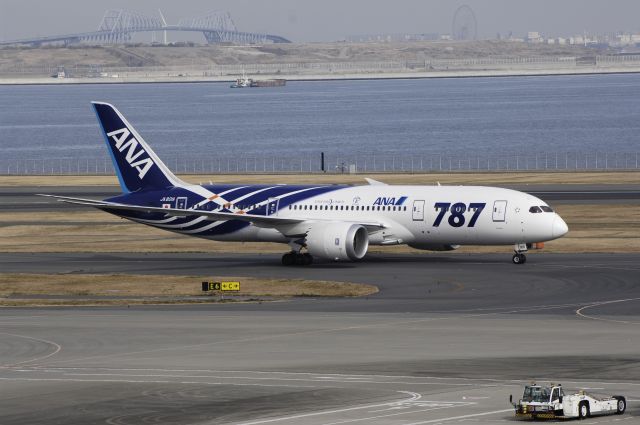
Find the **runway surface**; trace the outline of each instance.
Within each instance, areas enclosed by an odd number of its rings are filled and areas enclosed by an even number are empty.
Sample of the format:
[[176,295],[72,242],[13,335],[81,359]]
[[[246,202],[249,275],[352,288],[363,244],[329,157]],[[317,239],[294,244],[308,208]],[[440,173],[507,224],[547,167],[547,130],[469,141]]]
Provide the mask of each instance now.
[[[21,211],[47,211],[87,209],[82,207],[62,203],[36,196],[34,194],[43,193],[94,199],[104,199],[121,194],[120,188],[113,186],[50,186],[42,187],[36,186],[4,187],[0,186],[0,212]],[[580,202],[615,202],[636,203],[640,202],[640,185],[559,185],[504,185],[502,186],[529,193],[551,203]]]
[[604,255],[531,254],[526,265],[514,266],[509,255],[463,255],[457,254],[374,256],[359,264],[322,264],[301,268],[279,267],[277,255],[121,254],[0,254],[0,267],[4,272],[125,273],[158,274],[219,274],[339,280],[373,283],[380,287],[380,293],[366,298],[346,299],[301,298],[277,302],[133,307],[0,309],[0,410],[3,424],[128,424],[151,423],[188,424],[490,424],[514,421],[508,394],[518,397],[529,379],[560,381],[566,389],[589,388],[591,392],[625,395],[629,401],[627,415],[605,418],[593,418],[580,423],[593,424],[620,419],[622,423],[640,423],[640,256],[628,254]]

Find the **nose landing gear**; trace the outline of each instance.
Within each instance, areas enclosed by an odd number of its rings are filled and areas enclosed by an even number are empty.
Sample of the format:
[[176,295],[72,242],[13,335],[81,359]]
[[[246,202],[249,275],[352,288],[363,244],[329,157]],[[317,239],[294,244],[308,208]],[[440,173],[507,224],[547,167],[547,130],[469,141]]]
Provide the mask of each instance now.
[[522,264],[526,262],[526,255],[522,253],[515,253],[512,258],[512,262],[515,264]]
[[514,249],[515,253],[512,258],[512,262],[515,264],[524,264],[526,261],[526,255],[524,254],[527,250],[527,248],[526,244],[515,244]]

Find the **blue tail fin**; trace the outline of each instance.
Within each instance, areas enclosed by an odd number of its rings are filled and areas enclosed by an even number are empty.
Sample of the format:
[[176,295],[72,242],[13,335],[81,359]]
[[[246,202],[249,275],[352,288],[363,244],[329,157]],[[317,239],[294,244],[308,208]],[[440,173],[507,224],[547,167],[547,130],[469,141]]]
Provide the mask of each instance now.
[[161,189],[176,186],[181,186],[185,183],[175,177],[166,166],[151,149],[144,140],[117,109],[112,105],[100,102],[92,102],[95,111],[102,128],[106,143],[114,165],[123,192],[133,192],[144,190]]

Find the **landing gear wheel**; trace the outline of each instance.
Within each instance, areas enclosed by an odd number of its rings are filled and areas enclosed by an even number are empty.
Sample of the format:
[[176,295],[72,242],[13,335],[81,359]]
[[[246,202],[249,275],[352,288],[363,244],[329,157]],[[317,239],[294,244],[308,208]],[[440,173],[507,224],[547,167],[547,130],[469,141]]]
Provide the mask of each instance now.
[[282,265],[287,266],[293,265],[295,260],[295,254],[291,253],[287,253],[282,256]]
[[579,419],[584,419],[589,417],[590,416],[590,412],[589,405],[587,402],[581,402],[578,408],[578,411]]
[[282,258],[282,265],[286,266],[290,266],[294,265],[301,266],[311,265],[313,262],[313,257],[308,253],[303,254],[295,252],[291,252],[283,255]]
[[313,262],[313,258],[311,254],[307,253],[303,254],[302,255],[302,256],[304,260],[304,265],[311,265]]
[[624,413],[626,409],[626,400],[624,397],[620,396],[615,396],[613,397],[617,400],[616,409],[616,414],[620,414],[619,415]]
[[515,264],[523,264],[526,262],[526,258],[525,254],[517,253],[515,254],[514,254],[512,258],[512,262]]

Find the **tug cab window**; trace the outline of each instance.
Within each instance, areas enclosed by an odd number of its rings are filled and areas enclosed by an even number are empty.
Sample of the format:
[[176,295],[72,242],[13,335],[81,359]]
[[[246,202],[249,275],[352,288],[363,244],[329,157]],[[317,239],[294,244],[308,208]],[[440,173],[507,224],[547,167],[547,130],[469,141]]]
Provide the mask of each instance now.
[[560,397],[564,397],[564,393],[562,388],[559,388],[557,387],[553,389],[551,397],[551,401],[559,400]]
[[538,402],[542,403],[550,401],[550,388],[546,387],[530,386],[526,386],[523,396],[523,401],[528,402]]
[[531,206],[529,210],[530,213],[542,213],[542,211],[540,207],[536,206]]

